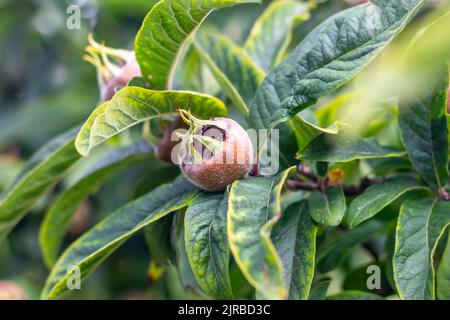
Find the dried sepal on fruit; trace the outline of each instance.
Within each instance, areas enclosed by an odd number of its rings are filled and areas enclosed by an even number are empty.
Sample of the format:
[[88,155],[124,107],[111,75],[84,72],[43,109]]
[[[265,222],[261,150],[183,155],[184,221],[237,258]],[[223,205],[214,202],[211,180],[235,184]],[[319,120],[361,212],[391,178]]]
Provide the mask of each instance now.
[[87,53],[84,57],[85,60],[93,64],[97,69],[97,77],[100,90],[100,98],[102,102],[110,100],[114,96],[116,89],[127,85],[129,81],[136,77],[141,76],[141,71],[134,52],[126,50],[110,48],[102,44],[96,42],[90,33],[88,37],[89,44],[86,48]]
[[185,177],[194,184],[201,188],[211,192],[224,190],[230,184],[237,180],[245,177],[250,169],[253,161],[253,147],[252,142],[248,134],[238,123],[231,119],[225,118],[214,118],[207,120],[201,120],[196,118],[188,111],[180,110],[180,116],[189,126],[189,130],[183,137],[178,155],[178,162],[181,170]]

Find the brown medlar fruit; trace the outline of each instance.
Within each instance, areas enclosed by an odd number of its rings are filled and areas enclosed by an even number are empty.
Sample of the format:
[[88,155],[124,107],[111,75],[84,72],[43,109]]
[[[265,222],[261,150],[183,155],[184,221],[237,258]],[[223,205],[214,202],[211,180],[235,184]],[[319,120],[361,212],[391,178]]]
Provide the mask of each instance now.
[[236,121],[226,118],[215,118],[208,120],[200,120],[195,118],[188,112],[180,109],[180,114],[183,120],[191,125],[188,132],[184,137],[180,147],[179,158],[179,165],[182,172],[187,179],[201,188],[211,192],[224,190],[229,185],[235,181],[246,176],[251,167],[253,160],[253,147],[251,139],[247,133]]
[[141,71],[134,52],[126,50],[110,48],[96,42],[90,34],[88,40],[89,44],[86,48],[87,53],[84,57],[85,60],[93,64],[97,69],[97,75],[100,91],[100,98],[101,102],[110,100],[114,95],[117,87],[121,87],[125,86],[135,77],[141,76]]

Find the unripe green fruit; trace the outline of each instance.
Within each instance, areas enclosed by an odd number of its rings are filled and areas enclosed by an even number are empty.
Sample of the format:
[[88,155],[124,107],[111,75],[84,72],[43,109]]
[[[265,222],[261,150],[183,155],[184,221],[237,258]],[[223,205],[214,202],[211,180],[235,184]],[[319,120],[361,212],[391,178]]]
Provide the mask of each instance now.
[[[235,181],[242,178],[247,174],[251,167],[253,159],[253,148],[251,140],[246,131],[236,121],[226,118],[213,118],[205,124],[201,124],[192,131],[194,139],[183,139],[182,144],[180,149],[188,152],[180,152],[179,166],[182,172],[187,179],[201,188],[211,192],[224,190],[229,185]],[[204,137],[208,143],[202,144],[201,140],[194,137]],[[212,148],[208,148],[207,144],[212,141],[216,147]],[[196,159],[193,153],[202,154],[201,158]]]

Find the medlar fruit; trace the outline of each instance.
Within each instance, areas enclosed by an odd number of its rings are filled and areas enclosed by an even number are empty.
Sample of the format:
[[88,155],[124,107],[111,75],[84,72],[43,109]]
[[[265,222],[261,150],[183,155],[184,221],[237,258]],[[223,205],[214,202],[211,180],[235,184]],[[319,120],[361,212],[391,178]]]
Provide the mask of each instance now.
[[225,118],[213,118],[209,120],[199,120],[184,110],[180,110],[181,118],[190,126],[189,130],[184,137],[181,143],[179,155],[179,165],[182,172],[186,178],[194,184],[203,189],[211,192],[224,190],[231,183],[246,176],[251,167],[253,160],[253,147],[252,142],[248,134],[238,123],[231,119]]
[[[83,56],[85,60],[93,64],[97,69],[97,75],[100,91],[100,99],[102,102],[110,100],[114,95],[117,87],[122,87],[127,85],[129,81],[136,77],[141,76],[141,71],[135,55],[134,51],[130,51],[119,49],[110,48],[96,42],[90,34],[88,40],[89,44],[86,48],[87,55]],[[113,59],[115,63],[111,62],[110,58]]]
[[104,83],[101,87],[101,101],[108,101],[114,96],[116,88],[126,86],[130,80],[132,80],[134,77],[141,76],[141,73],[139,65],[134,55],[129,58],[129,59],[119,70],[111,79],[104,81]]

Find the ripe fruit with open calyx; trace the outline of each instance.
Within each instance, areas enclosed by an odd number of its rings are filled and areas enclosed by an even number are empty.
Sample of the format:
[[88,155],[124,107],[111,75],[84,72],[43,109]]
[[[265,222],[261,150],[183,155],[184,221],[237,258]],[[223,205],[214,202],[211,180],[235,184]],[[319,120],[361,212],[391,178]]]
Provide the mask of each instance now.
[[[100,99],[102,102],[110,100],[114,96],[116,89],[127,85],[130,80],[141,75],[140,67],[136,59],[134,51],[130,51],[119,49],[110,48],[96,42],[90,34],[88,38],[89,44],[86,48],[87,55],[83,56],[85,60],[93,64],[97,69],[97,75],[100,91]],[[116,64],[110,61],[110,58],[119,63]]]
[[244,178],[250,169],[253,161],[253,147],[252,142],[248,134],[238,123],[231,119],[225,118],[213,118],[209,120],[201,120],[194,117],[190,112],[183,110],[179,110],[181,118],[189,125],[189,130],[184,136],[180,146],[178,162],[181,170],[185,177],[194,184],[201,188],[211,192],[224,190],[230,184],[239,179]]

